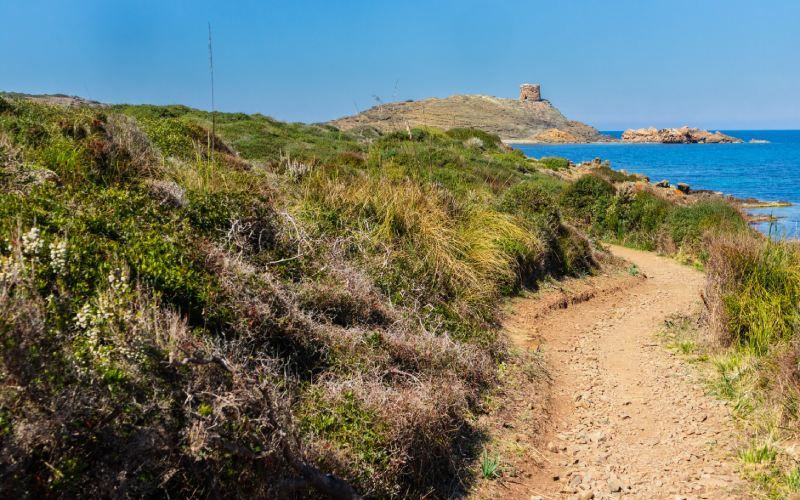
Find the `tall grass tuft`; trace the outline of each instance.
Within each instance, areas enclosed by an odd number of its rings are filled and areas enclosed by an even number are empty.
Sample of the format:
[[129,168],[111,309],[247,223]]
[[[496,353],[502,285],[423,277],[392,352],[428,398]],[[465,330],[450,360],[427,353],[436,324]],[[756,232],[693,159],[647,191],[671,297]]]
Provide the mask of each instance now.
[[735,342],[763,354],[775,343],[791,339],[800,329],[800,255],[797,244],[748,236],[717,236],[710,240],[709,250],[710,258],[707,265],[708,279],[706,294],[709,301],[716,332],[725,340]]

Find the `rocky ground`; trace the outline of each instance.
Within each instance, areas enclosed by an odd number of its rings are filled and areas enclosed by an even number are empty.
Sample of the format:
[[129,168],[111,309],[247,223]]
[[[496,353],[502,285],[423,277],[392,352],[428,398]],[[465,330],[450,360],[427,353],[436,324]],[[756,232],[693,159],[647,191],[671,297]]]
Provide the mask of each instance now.
[[614,247],[612,253],[630,262],[627,275],[609,275],[591,279],[588,285],[571,293],[549,292],[518,301],[506,324],[511,339],[516,345],[541,351],[552,380],[548,419],[543,432],[527,437],[514,434],[522,422],[507,418],[502,426],[513,440],[529,439],[537,452],[527,452],[523,458],[509,458],[514,474],[509,480],[486,481],[476,496],[490,498],[501,494],[510,498],[747,498],[747,485],[739,479],[733,450],[739,438],[724,403],[705,394],[694,370],[665,348],[657,336],[666,318],[676,314],[685,314],[700,306],[701,273],[655,254]]

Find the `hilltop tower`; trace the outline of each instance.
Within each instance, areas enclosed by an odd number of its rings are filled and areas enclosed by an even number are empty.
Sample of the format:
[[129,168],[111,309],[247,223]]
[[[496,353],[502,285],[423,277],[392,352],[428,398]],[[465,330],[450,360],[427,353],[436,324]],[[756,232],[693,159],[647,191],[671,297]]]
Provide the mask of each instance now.
[[540,84],[530,84],[526,83],[521,85],[520,86],[520,102],[534,102],[541,101]]

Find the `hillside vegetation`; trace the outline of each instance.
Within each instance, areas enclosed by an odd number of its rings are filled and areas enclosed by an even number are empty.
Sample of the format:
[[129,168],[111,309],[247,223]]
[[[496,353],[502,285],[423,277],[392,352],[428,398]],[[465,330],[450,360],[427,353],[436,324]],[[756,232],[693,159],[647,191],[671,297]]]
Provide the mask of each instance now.
[[372,496],[449,495],[470,482],[467,467],[482,439],[471,417],[481,409],[481,393],[495,382],[495,366],[506,355],[497,333],[497,304],[501,298],[544,277],[587,273],[596,266],[590,242],[563,220],[557,202],[564,183],[536,171],[536,163],[502,147],[496,137],[478,131],[419,129],[363,141],[330,127],[281,123],[259,115],[218,114],[217,137],[209,137],[210,114],[176,106],[53,107],[20,99],[0,100],[0,333],[2,340],[0,411],[0,481],[13,496],[274,495],[308,491],[346,491],[349,487],[323,475],[331,471],[361,493]]

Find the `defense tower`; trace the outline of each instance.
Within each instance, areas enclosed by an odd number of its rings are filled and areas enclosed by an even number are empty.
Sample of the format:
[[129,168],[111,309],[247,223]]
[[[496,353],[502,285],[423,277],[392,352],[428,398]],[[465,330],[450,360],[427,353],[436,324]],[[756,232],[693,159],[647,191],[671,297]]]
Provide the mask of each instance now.
[[534,102],[541,101],[541,93],[539,84],[530,84],[527,83],[520,85],[520,102]]

